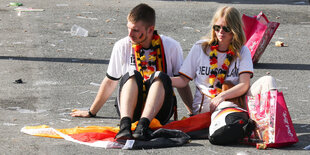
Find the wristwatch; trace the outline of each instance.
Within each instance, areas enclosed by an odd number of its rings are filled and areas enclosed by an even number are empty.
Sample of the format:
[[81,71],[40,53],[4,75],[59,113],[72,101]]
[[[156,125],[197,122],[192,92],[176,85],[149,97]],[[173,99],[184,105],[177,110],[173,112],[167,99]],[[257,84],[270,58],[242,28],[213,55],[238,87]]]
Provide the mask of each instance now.
[[90,117],[96,117],[96,114],[92,114],[89,108],[88,113]]

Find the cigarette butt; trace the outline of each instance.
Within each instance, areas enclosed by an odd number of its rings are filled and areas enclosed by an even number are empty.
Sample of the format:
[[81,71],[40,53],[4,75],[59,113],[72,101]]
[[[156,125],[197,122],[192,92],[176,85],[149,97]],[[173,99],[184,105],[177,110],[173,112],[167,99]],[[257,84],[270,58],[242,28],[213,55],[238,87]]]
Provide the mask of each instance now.
[[280,41],[276,41],[275,44],[276,47],[283,47],[284,45],[284,43]]
[[257,149],[266,149],[267,147],[267,145],[263,143],[257,143],[256,146]]
[[70,110],[73,112],[78,111],[77,109],[72,109],[74,110]]

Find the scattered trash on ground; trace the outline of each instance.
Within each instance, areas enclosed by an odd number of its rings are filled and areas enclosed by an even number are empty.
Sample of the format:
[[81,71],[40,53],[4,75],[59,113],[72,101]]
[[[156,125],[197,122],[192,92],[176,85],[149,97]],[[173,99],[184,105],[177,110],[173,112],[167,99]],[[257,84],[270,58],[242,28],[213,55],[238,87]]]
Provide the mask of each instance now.
[[299,100],[297,101],[304,102],[309,102],[309,100]]
[[90,85],[99,86],[100,86],[100,84],[92,82],[91,81]]
[[280,41],[276,41],[275,44],[276,47],[283,47],[284,45],[284,43]]
[[70,6],[68,4],[56,4],[57,7],[63,7]]
[[301,2],[294,2],[295,5],[305,5],[307,3],[303,1],[299,1]]
[[19,7],[14,9],[15,11],[24,12],[41,12],[45,10],[43,9],[39,9],[29,8],[23,7]]
[[97,18],[93,18],[89,17],[85,16],[87,17],[81,16],[77,16],[77,18],[84,19],[97,20],[99,19]]
[[87,37],[88,35],[88,31],[85,29],[77,25],[73,25],[71,29],[71,35],[74,36],[80,36]]
[[51,86],[54,85],[58,85],[62,84],[56,81],[46,81],[42,80],[40,81],[36,81],[34,82],[34,86],[38,86],[47,85]]
[[18,113],[30,114],[43,113],[47,111],[47,110],[40,109],[42,110],[39,109],[35,110],[23,109],[20,107],[8,107],[7,110],[12,110],[20,112]]
[[307,124],[300,126],[300,127],[304,128],[310,125],[308,124]]
[[94,12],[88,12],[84,11],[86,12],[82,12],[80,13],[87,14],[92,14]]
[[24,83],[22,79],[17,79],[19,80],[15,80],[13,83],[17,84],[21,84]]
[[278,87],[278,89],[284,89],[288,90],[288,87]]
[[304,150],[310,150],[310,145],[309,145],[305,147]]
[[277,79],[276,77],[276,81],[282,82],[284,80]]
[[195,28],[189,27],[185,27],[187,26],[183,27],[183,29],[191,30]]
[[300,24],[310,24],[310,22],[300,22]]
[[71,59],[72,62],[76,62],[81,61],[80,59]]
[[116,40],[118,38],[104,38],[102,39],[111,40]]
[[105,22],[108,23],[112,21],[116,21],[116,19],[112,18],[107,19]]
[[248,152],[240,151],[242,152],[238,152],[237,155],[249,155],[249,153]]
[[16,7],[18,8],[13,9],[18,12],[17,15],[17,16],[21,16],[21,13],[24,12],[41,12],[45,10],[43,9],[36,9],[32,8],[20,7]]
[[3,123],[4,126],[16,126],[18,124],[10,123]]
[[72,121],[69,119],[61,118],[62,121],[66,121],[67,122]]
[[12,2],[8,4],[10,5],[8,6],[23,6],[23,4],[22,3]]
[[13,45],[20,45],[25,44],[25,42],[12,42]]
[[88,92],[90,92],[90,90],[86,90],[88,91],[81,92],[76,95],[79,95],[84,94]]

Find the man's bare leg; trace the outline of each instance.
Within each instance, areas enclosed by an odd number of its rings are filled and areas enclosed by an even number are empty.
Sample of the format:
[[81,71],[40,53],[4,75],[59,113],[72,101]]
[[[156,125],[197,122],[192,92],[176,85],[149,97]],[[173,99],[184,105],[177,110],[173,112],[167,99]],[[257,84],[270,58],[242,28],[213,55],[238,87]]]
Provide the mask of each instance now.
[[163,84],[159,79],[156,79],[151,86],[149,90],[145,105],[141,118],[146,117],[144,118],[148,118],[151,121],[157,114],[161,108],[163,104],[165,96],[165,92]]
[[121,118],[126,117],[133,118],[133,114],[137,103],[138,93],[138,87],[135,79],[134,76],[130,78],[129,78],[125,84],[124,84],[120,93],[120,116]]
[[120,108],[119,106],[120,112],[120,118],[121,116],[120,125],[120,130],[116,136],[115,138],[119,140],[121,139],[125,140],[128,139],[132,139],[131,124],[135,107],[136,107],[138,95],[138,87],[136,81],[134,77],[130,77],[132,78],[129,78],[125,84],[124,84],[120,93]]
[[165,92],[163,84],[159,79],[156,79],[151,86],[149,90],[144,109],[141,117],[134,133],[133,136],[135,139],[144,140],[148,140],[150,137],[151,132],[149,128],[150,121],[155,117],[161,108],[163,104],[165,97]]

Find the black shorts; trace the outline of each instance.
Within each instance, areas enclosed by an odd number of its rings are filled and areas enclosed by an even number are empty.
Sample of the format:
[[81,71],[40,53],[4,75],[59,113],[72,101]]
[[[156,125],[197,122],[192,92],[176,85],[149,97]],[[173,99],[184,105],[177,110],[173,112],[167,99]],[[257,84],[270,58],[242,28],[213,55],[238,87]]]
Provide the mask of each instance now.
[[120,87],[118,95],[115,104],[116,109],[118,113],[118,115],[120,115],[119,108],[119,99],[120,93],[124,84],[126,83],[129,78],[134,77],[136,80],[138,87],[138,98],[136,106],[134,113],[132,122],[138,121],[140,119],[144,105],[145,102],[143,98],[143,93],[147,93],[146,94],[147,97],[148,93],[150,87],[154,81],[155,79],[159,78],[163,83],[165,94],[164,102],[160,110],[156,116],[154,117],[159,120],[161,124],[166,124],[169,120],[173,114],[175,109],[174,109],[176,105],[176,98],[173,92],[171,81],[170,77],[165,73],[163,72],[156,72],[152,74],[150,78],[146,81],[145,82],[146,92],[143,92],[143,78],[139,72],[135,70],[136,71],[126,73],[122,78],[120,82]]

